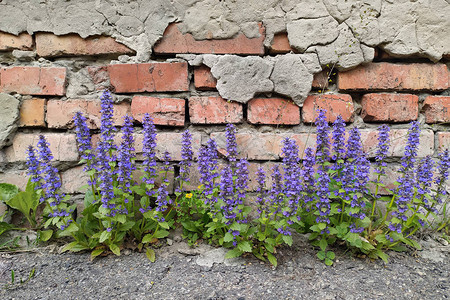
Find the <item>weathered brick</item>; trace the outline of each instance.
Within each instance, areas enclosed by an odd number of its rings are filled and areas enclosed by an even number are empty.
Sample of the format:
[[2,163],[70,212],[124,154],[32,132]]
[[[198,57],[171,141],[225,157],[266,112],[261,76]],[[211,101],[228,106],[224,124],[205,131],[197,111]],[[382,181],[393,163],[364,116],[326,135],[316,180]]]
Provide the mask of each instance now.
[[278,33],[274,35],[270,48],[270,53],[275,54],[290,53],[288,52],[293,51],[289,43],[288,37],[287,33],[283,32],[282,33]]
[[242,122],[243,118],[243,111],[242,104],[234,102],[228,102],[220,97],[199,97],[195,96],[189,98],[189,108],[190,122],[194,124],[213,124],[236,123]]
[[426,119],[426,123],[446,123],[450,122],[450,96],[427,96],[424,102],[423,109]]
[[16,185],[20,190],[24,191],[28,182],[29,178],[29,176],[26,171],[13,171],[15,172],[10,172],[0,173],[0,182],[3,183],[7,183]]
[[376,90],[380,91],[391,90],[399,91],[412,90],[444,90],[448,88],[448,72],[446,64],[425,64],[421,63],[403,64],[396,64],[381,62],[383,63],[373,63],[360,66],[352,70],[338,73],[338,86],[339,90],[353,90],[357,91]]
[[[388,156],[398,157],[402,157],[404,155],[404,151],[407,141],[408,129],[391,129],[390,134],[390,148],[388,152]],[[418,147],[417,155],[420,157],[424,157],[428,155],[433,155],[434,151],[434,134],[432,130],[426,129],[422,129],[420,135],[420,143]],[[368,154],[369,157],[375,157],[376,150],[378,143],[377,139],[378,137],[378,130],[362,129],[361,132],[361,139],[363,146],[364,151]]]
[[21,127],[46,127],[45,120],[45,113],[46,99],[33,98],[35,99],[28,99],[23,101],[20,110],[20,119],[19,123]]
[[108,66],[108,70],[111,84],[117,93],[149,92],[176,91],[188,91],[189,87],[187,63],[185,62],[173,62],[169,63],[155,63],[133,64],[117,64]]
[[153,119],[154,124],[160,125],[179,126],[184,126],[185,116],[185,99],[169,98],[161,98],[146,96],[134,96],[131,105],[131,112],[134,118],[142,123],[145,114],[148,113]]
[[439,151],[443,151],[446,149],[450,149],[450,132],[438,132],[437,135],[437,150]]
[[190,33],[182,34],[176,23],[173,23],[168,25],[161,40],[155,45],[154,50],[155,54],[191,53],[199,54],[203,53],[224,54],[241,54],[264,55],[264,48],[263,44],[265,36],[264,29],[260,24],[260,37],[254,38],[247,38],[244,34],[240,33],[235,37],[230,39],[212,40],[195,40],[193,36]]
[[[74,99],[68,100],[49,100],[47,104],[47,122],[49,128],[74,128],[73,116],[80,110],[87,119],[87,124],[89,128],[94,129],[100,128],[101,124],[101,102],[96,100]],[[123,116],[131,114],[130,109],[130,105],[124,102],[119,104],[113,104],[114,113],[113,114],[113,121],[115,126],[120,126],[123,122]]]
[[0,51],[2,51],[7,50],[7,51],[16,49],[21,50],[31,50],[32,48],[32,43],[33,43],[31,35],[30,35],[26,33],[22,33],[16,36],[16,35],[11,34],[3,32],[0,32]]
[[373,93],[364,95],[361,102],[362,108],[361,116],[365,122],[404,122],[416,120],[418,116],[418,96],[410,94],[386,94],[388,93],[376,94]]
[[64,95],[65,91],[66,73],[66,68],[62,67],[12,67],[8,68],[4,68],[0,70],[0,92],[4,92],[8,93],[15,92],[20,94],[39,95],[57,95],[59,96]]
[[[45,138],[50,145],[49,147],[53,155],[55,161],[78,161],[78,154],[75,134],[61,133],[44,133]],[[5,152],[6,158],[9,162],[26,161],[27,155],[27,147],[30,145],[36,146],[39,139],[38,134],[28,133],[17,133],[13,140],[12,146],[8,147]]]
[[[386,172],[386,176],[381,179],[382,181],[385,185],[385,187],[379,187],[378,192],[379,195],[387,195],[392,194],[388,191],[391,190],[395,190],[397,187],[396,182],[400,176],[400,175],[399,171],[401,166],[397,165],[389,164],[385,170]],[[371,182],[373,181],[377,180],[377,175],[374,171],[374,169],[372,165],[371,170],[369,177],[370,181],[371,181],[368,185],[369,190],[374,193],[375,193],[376,188],[374,184]]]
[[303,105],[302,112],[302,116],[303,122],[308,123],[314,122],[317,116],[317,110],[320,109],[326,110],[327,121],[331,123],[335,121],[338,115],[342,115],[341,116],[345,122],[353,122],[354,105],[351,96],[347,94],[322,94],[320,95],[312,95],[308,96]]
[[300,108],[292,102],[285,99],[279,98],[256,98],[251,100],[248,104],[248,114],[247,118],[250,123],[255,124],[272,124],[295,125],[300,124]]
[[203,90],[212,90],[216,88],[217,81],[213,76],[211,73],[210,68],[204,65],[202,65],[202,66],[194,68],[194,84],[196,89]]
[[[181,161],[181,148],[182,132],[157,132],[157,140],[156,155],[158,160],[163,160],[165,150],[168,151],[172,161]],[[135,151],[137,155],[137,159],[142,160],[142,154],[144,135],[141,133],[135,133],[133,136],[135,140]],[[201,134],[197,133],[192,133],[192,145],[194,156],[196,156],[200,147],[201,143]],[[99,140],[100,136],[97,134],[92,136],[92,143],[94,148],[97,147]],[[121,141],[122,133],[117,133],[114,139],[114,144],[119,145]]]
[[124,45],[117,42],[112,38],[104,36],[92,37],[84,39],[76,34],[71,34],[60,36],[55,35],[51,33],[46,33],[42,32],[35,35],[36,39],[36,44],[37,54],[42,57],[50,57],[74,55],[91,55],[114,54],[132,54],[135,52]]
[[[299,156],[302,158],[306,147],[314,147],[316,139],[316,134],[301,133],[299,134],[290,134],[284,133],[280,134],[252,132],[253,133],[239,132],[236,134],[239,156],[241,158],[245,158],[249,160],[277,160],[280,158],[282,146],[282,140],[287,137],[294,139],[299,147]],[[221,132],[219,133],[212,133],[211,136],[217,143],[218,151],[224,155],[226,154],[226,138],[225,133]]]

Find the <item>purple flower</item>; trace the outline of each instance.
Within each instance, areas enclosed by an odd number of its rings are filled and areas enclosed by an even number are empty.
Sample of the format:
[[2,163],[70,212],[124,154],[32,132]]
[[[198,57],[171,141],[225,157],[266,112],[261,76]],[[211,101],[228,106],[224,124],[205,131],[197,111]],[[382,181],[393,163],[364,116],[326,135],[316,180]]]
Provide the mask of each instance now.
[[[288,205],[283,210],[283,215],[287,218],[293,216],[297,212],[298,208],[300,194],[302,186],[300,182],[300,169],[298,165],[299,160],[298,153],[298,147],[294,140],[287,138],[283,140],[283,146],[282,150],[284,175],[284,193],[288,200]],[[290,224],[292,223],[289,219],[288,222]]]
[[[308,147],[305,151],[305,155],[303,159],[303,167],[300,173],[301,178],[303,178],[303,191],[305,195],[304,198],[304,204],[311,203],[314,199],[314,194],[316,190],[315,186],[316,184],[314,165],[315,165],[315,159],[312,148]],[[308,206],[306,209],[309,210]]]
[[257,177],[257,181],[258,185],[256,190],[257,194],[256,202],[257,206],[257,211],[260,215],[264,210],[267,214],[267,204],[265,201],[265,185],[266,175],[264,170],[261,166],[257,171],[256,175]]
[[[143,121],[143,130],[144,134],[143,145],[143,153],[144,159],[143,163],[144,169],[144,173],[143,182],[149,185],[154,185],[157,173],[156,166],[156,145],[157,147],[156,138],[156,129],[152,120],[148,113],[145,113]],[[153,189],[147,189],[146,194],[150,197],[155,194]]]
[[[417,150],[419,143],[420,128],[417,122],[413,121],[409,130],[408,139],[404,154],[402,158],[402,167],[400,171],[403,175],[398,180],[399,186],[396,195],[396,199],[397,211],[391,213],[402,221],[406,221],[407,217],[405,214],[408,209],[407,204],[412,200],[414,193],[414,189],[416,186],[413,168],[414,168],[415,158],[417,155]],[[391,221],[390,228],[395,228],[396,231],[402,231],[402,223],[394,224]]]
[[433,202],[441,204],[442,202],[442,197],[446,195],[447,193],[446,189],[445,188],[445,183],[449,176],[450,160],[449,149],[446,149],[446,150],[438,154],[439,159],[437,169],[438,169],[437,176],[436,176],[434,181],[437,186],[436,193],[433,197]]
[[274,215],[281,211],[281,205],[283,202],[283,196],[282,175],[280,171],[279,166],[275,166],[272,170],[272,186],[270,191],[271,207],[275,209],[273,213]]
[[[333,145],[333,151],[332,160],[339,160],[344,158],[345,154],[345,123],[341,116],[339,114],[338,116],[334,123],[333,124],[333,133],[332,131],[333,142],[332,147]],[[337,169],[339,168],[339,164],[337,164]]]
[[319,164],[323,164],[329,160],[330,147],[329,142],[329,127],[326,119],[325,110],[319,110],[317,120],[316,118],[315,124],[317,127],[316,153],[316,162]]
[[[36,153],[33,146],[30,145],[27,149],[27,158],[26,165],[28,169],[28,173],[31,177],[31,181],[35,183],[36,183],[40,182],[42,178],[41,176],[41,172],[39,166],[39,161],[37,160]],[[37,189],[41,187],[36,186],[36,190]]]
[[[325,223],[329,225],[330,221],[328,217],[331,207],[329,197],[330,192],[329,189],[329,185],[330,179],[328,173],[324,170],[323,166],[319,166],[318,172],[317,187],[317,191],[318,201],[316,204],[317,211],[319,212],[319,216],[315,219],[317,223]],[[325,228],[325,233],[327,230]]]
[[[379,175],[384,175],[385,173],[385,169],[387,165],[385,161],[386,158],[389,150],[390,142],[389,133],[390,129],[387,125],[383,125],[378,128],[378,144],[376,152],[375,161],[375,173]],[[376,182],[381,182],[378,178]]]
[[[193,153],[191,143],[192,145],[192,136],[188,130],[187,130],[183,132],[182,139],[181,160],[179,164],[180,170],[180,174],[177,178],[182,181],[187,182],[189,181],[189,173],[193,158]],[[182,192],[180,191],[178,187],[178,192]]]
[[217,199],[213,196],[213,191],[215,187],[215,180],[218,176],[217,167],[217,147],[215,142],[213,139],[209,139],[206,146],[201,146],[198,159],[198,169],[200,173],[200,181],[204,186],[203,193],[205,197],[205,204],[209,203],[212,207]]
[[237,206],[237,204],[234,191],[233,182],[232,170],[230,165],[226,165],[221,173],[220,190],[220,195],[219,193],[220,198],[223,202],[223,205],[221,207],[224,217],[228,220],[227,225],[232,224],[235,218],[236,218],[236,214],[235,210]]
[[[134,162],[135,154],[134,152],[135,150],[133,146],[134,142],[133,133],[133,127],[132,118],[128,115],[124,117],[124,123],[122,129],[122,141],[118,149],[117,160],[118,158],[117,176],[117,180],[119,183],[119,188],[126,192],[131,194],[132,176],[132,171],[136,169]],[[129,199],[125,199],[125,203],[127,203]]]
[[431,206],[425,195],[429,194],[433,180],[433,173],[434,163],[429,155],[421,160],[417,168],[416,175],[416,184],[417,188],[416,199],[423,202],[425,209],[431,209]]
[[237,145],[236,138],[235,133],[236,135],[236,130],[233,124],[227,124],[226,129],[226,134],[225,132],[226,138],[227,159],[234,167],[234,163],[236,162],[238,153],[237,152]]
[[60,204],[64,195],[59,192],[59,190],[61,187],[61,183],[60,178],[58,174],[58,170],[52,166],[51,161],[53,157],[48,144],[44,136],[40,134],[37,146],[39,151],[40,169],[41,169],[42,181],[41,187],[44,191],[44,196],[40,200],[41,203],[45,200],[48,200],[51,207],[55,207]]

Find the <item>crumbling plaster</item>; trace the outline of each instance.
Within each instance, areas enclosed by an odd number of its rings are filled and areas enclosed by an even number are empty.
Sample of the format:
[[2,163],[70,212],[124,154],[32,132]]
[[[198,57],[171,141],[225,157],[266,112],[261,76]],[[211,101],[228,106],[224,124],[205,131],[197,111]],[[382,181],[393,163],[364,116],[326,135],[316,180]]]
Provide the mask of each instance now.
[[[257,93],[274,91],[291,97],[298,105],[302,104],[309,90],[302,87],[296,91],[288,89],[290,83],[282,75],[283,69],[291,62],[300,68],[292,74],[294,81],[301,79],[311,83],[313,73],[319,72],[324,65],[332,65],[341,70],[351,69],[364,62],[369,62],[374,58],[374,47],[380,47],[393,56],[421,56],[437,62],[445,55],[450,55],[450,0],[250,0],[53,0],[1,0],[0,5],[0,31],[16,34],[23,32],[51,32],[58,35],[76,33],[83,37],[95,35],[109,35],[136,51],[135,62],[145,62],[151,59],[151,49],[162,36],[169,23],[178,22],[182,32],[191,34],[197,39],[224,39],[232,37],[241,32],[251,39],[260,35],[258,25],[261,21],[265,29],[265,47],[270,47],[274,34],[287,31],[290,46],[299,54],[285,58],[273,57],[248,57],[230,56],[214,59],[208,64],[212,69],[212,73],[218,80],[218,91],[225,98],[245,103]],[[224,62],[231,63],[236,66],[248,65],[253,71],[242,71],[240,81],[251,73],[259,75],[251,77],[250,89],[231,91],[229,87],[236,87]],[[308,56],[318,63],[309,68],[303,59]],[[204,55],[190,60],[203,61]]]

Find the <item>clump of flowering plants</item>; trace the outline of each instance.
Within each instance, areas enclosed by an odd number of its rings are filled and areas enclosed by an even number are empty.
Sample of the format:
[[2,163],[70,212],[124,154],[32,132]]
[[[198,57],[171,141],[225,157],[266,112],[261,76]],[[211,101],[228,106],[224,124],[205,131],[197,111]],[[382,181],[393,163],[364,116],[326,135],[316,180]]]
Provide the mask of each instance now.
[[[277,266],[276,249],[284,244],[293,245],[292,232],[308,233],[312,244],[320,248],[316,256],[328,265],[332,264],[336,254],[329,249],[335,242],[366,254],[370,257],[387,260],[386,250],[403,250],[405,245],[420,248],[412,236],[438,214],[440,208],[448,202],[445,185],[449,175],[450,159],[448,148],[441,152],[436,160],[430,157],[417,159],[420,131],[418,123],[412,121],[395,189],[388,190],[384,182],[390,145],[389,126],[379,126],[378,146],[372,163],[363,149],[358,128],[346,129],[345,121],[339,116],[331,127],[327,122],[325,111],[319,111],[316,121],[317,137],[315,148],[306,148],[300,160],[298,147],[293,139],[285,138],[282,145],[281,163],[268,172],[263,168],[258,169],[256,175],[257,186],[254,194],[249,194],[249,163],[244,159],[239,159],[235,127],[229,123],[226,127],[226,156],[221,159],[215,140],[211,139],[197,152],[197,166],[201,185],[195,189],[189,175],[193,165],[192,136],[187,129],[182,135],[181,159],[176,170],[174,195],[169,195],[169,173],[173,172],[169,153],[165,152],[161,162],[157,162],[157,131],[149,114],[142,121],[143,146],[141,163],[136,161],[133,121],[130,116],[125,116],[120,137],[113,125],[112,97],[107,91],[101,97],[101,129],[96,149],[92,148],[90,131],[82,114],[78,112],[74,118],[78,147],[84,170],[89,177],[82,216],[77,219],[73,217],[75,206],[69,204],[69,197],[61,193],[61,183],[56,170],[51,163],[52,157],[47,141],[41,135],[36,150],[29,146],[27,164],[31,178],[45,206],[44,214],[45,226],[57,231],[57,236],[71,236],[74,240],[63,249],[72,251],[91,250],[93,258],[109,250],[118,255],[126,242],[135,243],[140,251],[145,245],[148,258],[153,262],[156,256],[150,245],[169,235],[170,229],[180,225],[183,229],[183,235],[191,245],[202,239],[231,249],[225,257],[232,258],[248,253]],[[139,168],[143,172],[141,178],[133,178]],[[375,178],[369,181],[371,169]],[[273,182],[267,185],[268,177]]]

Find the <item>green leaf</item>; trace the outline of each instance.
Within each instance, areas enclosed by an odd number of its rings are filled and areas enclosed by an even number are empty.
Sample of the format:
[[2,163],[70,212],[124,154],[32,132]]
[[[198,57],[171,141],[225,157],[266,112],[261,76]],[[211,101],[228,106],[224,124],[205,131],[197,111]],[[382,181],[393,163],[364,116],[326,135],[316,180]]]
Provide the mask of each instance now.
[[382,251],[378,249],[375,253],[376,253],[376,255],[380,258],[386,263],[388,263],[388,255]]
[[270,263],[275,267],[277,267],[277,261],[276,257],[272,254],[271,253],[267,253],[267,257]]
[[319,222],[318,227],[321,231],[325,229],[326,228],[326,224],[324,223],[320,223]]
[[234,240],[234,239],[233,235],[229,232],[227,232],[224,237],[224,242],[230,242]]
[[167,229],[171,228],[170,227],[168,223],[166,222],[160,222],[158,223],[162,228]]
[[158,238],[163,238],[168,236],[169,235],[169,231],[165,230],[158,230],[158,231],[154,233],[154,237],[160,239]]
[[335,253],[331,251],[328,251],[326,255],[327,258],[331,260],[334,260],[335,258]]
[[184,228],[189,231],[194,232],[198,232],[198,228],[196,227],[194,222],[190,221],[182,221],[181,223],[183,227]]
[[325,259],[325,263],[328,267],[329,266],[333,265],[333,260],[332,260],[328,258]]
[[0,201],[6,202],[15,196],[19,191],[18,187],[12,184],[4,183],[0,183]]
[[293,241],[292,236],[289,236],[283,235],[282,240],[283,238],[283,240],[287,245],[292,246]]
[[146,254],[147,258],[151,261],[150,262],[154,263],[155,261],[155,253],[153,249],[147,248],[146,250]]
[[[37,194],[34,190],[34,186],[30,179],[27,185],[26,191],[23,192],[19,192],[5,202],[9,206],[19,211],[26,216],[28,220],[31,220],[31,211],[36,211],[36,209],[39,204],[39,199]],[[30,224],[33,225],[35,224]]]
[[53,230],[47,230],[43,231],[39,231],[39,239],[44,242],[48,241],[52,236],[53,234]]
[[103,253],[104,251],[104,249],[96,249],[92,251],[91,254],[91,260],[92,260],[96,257]]
[[320,260],[324,260],[326,258],[326,254],[325,251],[321,251],[317,252],[316,256],[317,254],[317,256]]
[[110,244],[109,247],[110,249],[115,255],[120,256],[120,250],[119,246],[113,243],[114,244]]
[[378,242],[383,243],[387,243],[388,241],[385,236],[385,234],[379,234],[375,236],[375,238]]
[[105,231],[102,232],[99,238],[99,242],[102,243],[111,237],[111,232],[109,232],[105,230]]
[[228,259],[238,257],[242,255],[243,253],[242,251],[237,248],[236,248],[234,249],[233,249],[227,252],[225,256],[225,259]]
[[325,251],[328,245],[328,244],[326,240],[327,239],[322,238],[319,243],[319,247],[320,247],[322,251]]
[[61,252],[70,251],[76,252],[88,249],[87,247],[80,244],[79,242],[75,241],[64,246]]
[[247,241],[242,241],[238,243],[237,248],[242,251],[245,252],[252,252],[252,248],[250,243]]
[[153,238],[153,234],[146,234],[143,238],[141,242],[145,244],[146,243],[150,242],[154,237]]

